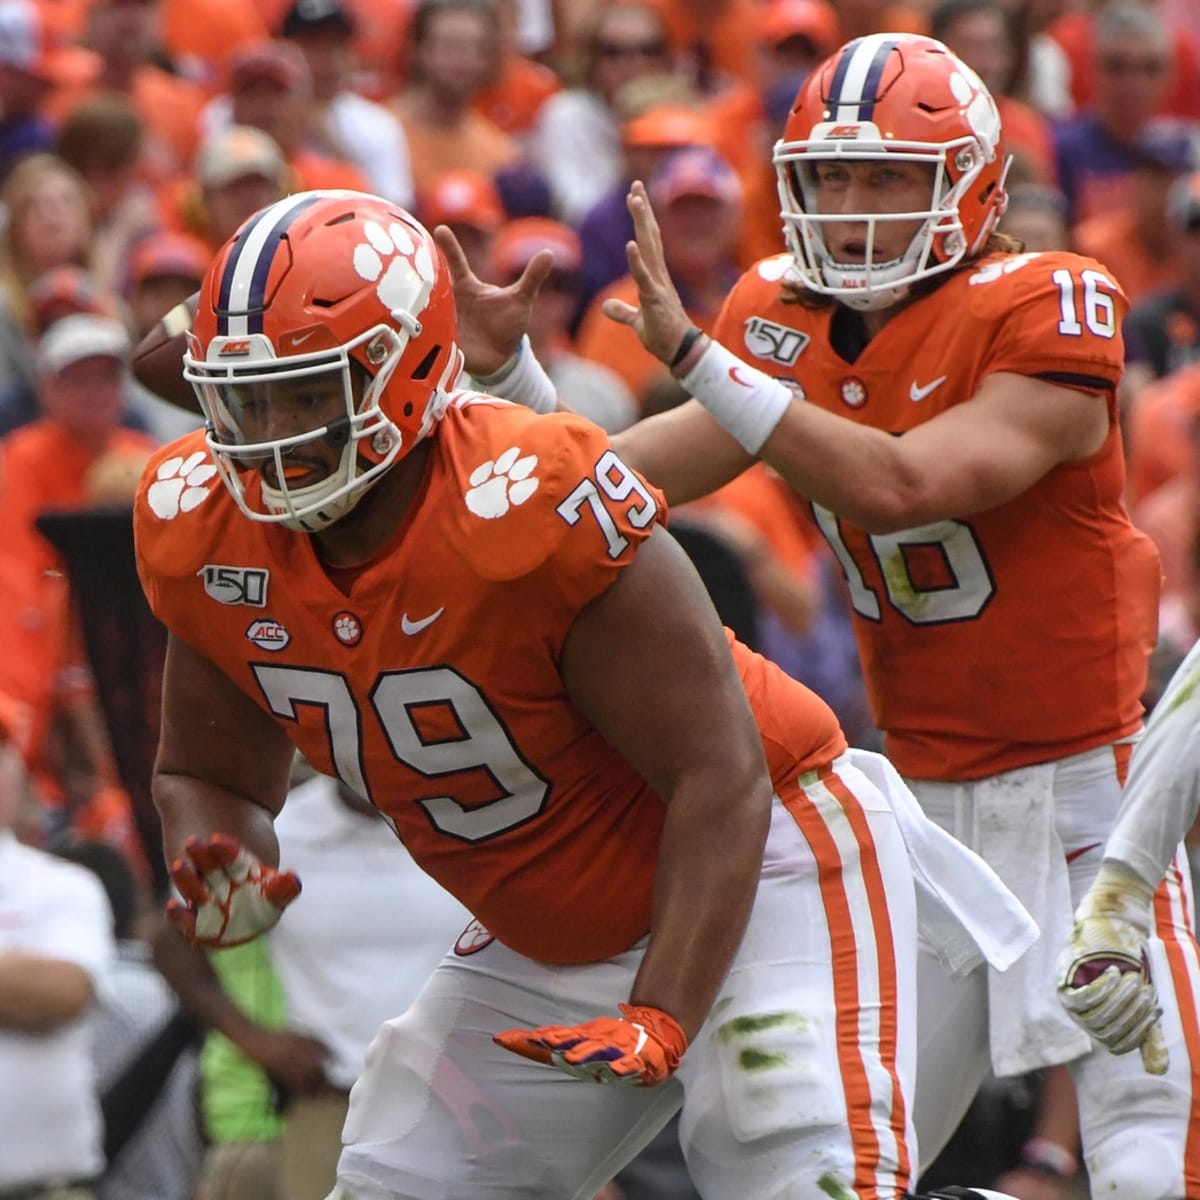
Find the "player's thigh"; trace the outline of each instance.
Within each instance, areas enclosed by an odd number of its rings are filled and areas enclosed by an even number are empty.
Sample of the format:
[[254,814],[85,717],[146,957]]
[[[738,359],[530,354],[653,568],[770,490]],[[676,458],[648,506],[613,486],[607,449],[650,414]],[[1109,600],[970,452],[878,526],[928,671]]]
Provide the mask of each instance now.
[[576,1023],[609,1012],[628,995],[641,951],[605,963],[556,970],[535,964],[492,942],[468,958],[444,960],[405,1015],[386,1023],[370,1047],[362,1075],[352,1091],[337,1179],[355,1200],[437,1200],[465,1196],[501,1200],[588,1200],[678,1109],[683,1093],[675,1081],[655,1090],[590,1085],[499,1048],[491,1037],[505,1028]]
[[760,886],[747,933],[710,1017],[686,1055],[680,1071],[686,1094],[680,1133],[692,1177],[705,1200],[798,1200],[818,1195],[859,1194],[891,1199],[903,1194],[912,1170],[911,1098],[915,1056],[915,911],[908,857],[887,800],[854,768],[844,764],[838,775],[808,784],[775,806]]

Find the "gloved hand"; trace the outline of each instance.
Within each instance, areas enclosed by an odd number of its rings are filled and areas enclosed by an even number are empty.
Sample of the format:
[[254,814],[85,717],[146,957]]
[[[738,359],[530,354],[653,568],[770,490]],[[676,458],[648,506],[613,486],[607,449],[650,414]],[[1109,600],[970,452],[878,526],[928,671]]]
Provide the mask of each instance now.
[[674,1018],[662,1010],[648,1006],[619,1004],[623,1018],[602,1017],[574,1026],[547,1026],[532,1030],[514,1029],[495,1034],[494,1041],[505,1049],[544,1064],[554,1066],[577,1078],[636,1086],[652,1086],[666,1081],[676,1069],[687,1046],[687,1038]]
[[171,865],[170,876],[183,901],[172,899],[167,904],[167,917],[195,944],[208,947],[231,947],[251,940],[273,926],[302,889],[298,878],[290,871],[281,872],[267,866],[229,835],[215,834],[208,838],[190,837],[185,844],[184,854]]
[[1118,1056],[1139,1048],[1146,1072],[1160,1076],[1167,1071],[1168,1055],[1159,1020],[1162,1011],[1149,971],[1146,944],[1150,926],[1153,889],[1128,868],[1107,858],[1075,915],[1076,922],[1059,961],[1059,997],[1067,1012],[1086,1032]]

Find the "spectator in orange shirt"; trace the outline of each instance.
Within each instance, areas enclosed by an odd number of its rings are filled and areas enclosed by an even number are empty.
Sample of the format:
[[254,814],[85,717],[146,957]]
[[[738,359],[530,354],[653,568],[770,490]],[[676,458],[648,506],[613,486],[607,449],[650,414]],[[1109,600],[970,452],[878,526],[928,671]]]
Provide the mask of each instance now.
[[1095,215],[1076,226],[1073,237],[1075,250],[1103,262],[1133,303],[1150,292],[1176,284],[1180,278],[1180,265],[1175,246],[1176,237],[1166,218],[1168,193],[1174,181],[1199,166],[1196,133],[1181,121],[1161,117],[1147,124],[1130,147],[1134,166],[1131,176],[1130,198],[1126,204]]
[[63,89],[52,99],[52,112],[61,120],[85,97],[102,91],[119,93],[130,100],[145,130],[139,169],[156,185],[185,171],[190,164],[200,137],[198,119],[204,96],[197,84],[165,70],[155,60],[161,49],[160,5],[157,0],[88,0],[83,33],[84,44],[99,56],[102,68],[86,87]]
[[[112,757],[78,636],[67,610],[61,559],[34,524],[41,512],[80,508],[89,502],[89,475],[113,455],[134,455],[144,462],[156,443],[149,436],[121,427],[130,341],[123,324],[109,318],[80,314],[63,317],[48,328],[37,347],[38,393],[43,415],[0,441],[3,483],[0,492],[0,567],[22,603],[0,609],[0,685],[23,704],[32,732],[27,752],[48,799],[60,801],[66,818],[93,804],[111,812],[114,795],[119,796]],[[136,844],[127,803],[121,811],[130,845]]]
[[296,190],[335,189],[370,191],[371,187],[363,173],[348,160],[327,156],[314,147],[310,126],[313,115],[313,83],[306,60],[298,47],[286,41],[276,40],[244,46],[233,52],[228,63],[228,93],[216,96],[205,109],[203,120],[206,133],[232,124],[255,127],[269,134],[284,154],[297,185]]
[[1049,124],[1045,117],[1013,95],[1020,53],[1020,37],[1012,11],[998,0],[944,0],[930,13],[930,34],[943,42],[978,74],[990,91],[1000,112],[1006,148],[1022,166],[1022,178],[1052,186],[1057,182],[1053,140]]
[[208,90],[216,87],[222,75],[229,53],[237,48],[260,41],[270,34],[259,3],[248,3],[244,0],[161,0],[161,33],[163,48],[185,76]]
[[837,0],[837,11],[841,32],[839,41],[844,42],[859,37],[881,32],[895,32],[923,34],[928,33],[927,22],[924,13],[925,4],[919,0],[914,3],[897,3],[890,0]]
[[562,83],[558,76],[547,67],[521,54],[517,47],[517,24],[514,0],[493,0],[500,22],[500,35],[488,83],[475,97],[473,108],[504,132],[521,139],[532,130],[547,99],[561,89]]
[[165,226],[189,234],[205,243],[211,256],[249,215],[294,190],[294,178],[279,147],[267,133],[254,127],[234,125],[209,135],[201,145],[192,175],[164,194],[161,200]]
[[451,169],[470,168],[491,176],[519,161],[522,152],[515,140],[471,107],[487,84],[500,40],[499,20],[492,6],[475,0],[427,0],[415,12],[410,29],[411,76],[393,104],[407,135],[417,195],[426,190],[435,176]]
[[418,197],[417,216],[427,228],[432,229],[441,224],[448,226],[455,235],[474,273],[486,281],[493,278],[491,254],[493,241],[505,222],[506,216],[500,193],[493,180],[479,171],[460,169],[445,172],[433,178],[427,190]]
[[[648,182],[650,198],[658,217],[666,265],[694,325],[710,331],[737,273],[735,252],[742,209],[742,192],[736,175],[726,160],[710,149],[680,150],[663,160]],[[601,310],[604,300],[612,297],[636,304],[637,289],[628,273],[598,296],[589,307],[579,330],[578,350],[584,357],[609,367],[625,381],[645,415],[676,404],[683,396],[666,367],[644,349],[631,329],[607,318]]]
[[750,83],[754,80],[756,40],[759,20],[760,0],[663,0],[662,6],[667,21],[671,45],[697,88],[705,95],[715,94],[737,82]]

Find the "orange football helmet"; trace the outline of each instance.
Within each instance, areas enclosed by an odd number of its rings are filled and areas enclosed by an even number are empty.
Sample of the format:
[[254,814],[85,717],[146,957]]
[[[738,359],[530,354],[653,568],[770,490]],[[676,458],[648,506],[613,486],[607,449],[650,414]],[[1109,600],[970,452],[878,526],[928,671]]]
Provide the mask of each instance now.
[[[378,197],[347,191],[316,191],[292,195],[252,215],[221,249],[205,274],[183,373],[193,385],[206,418],[208,446],[223,479],[243,512],[252,519],[312,532],[343,517],[390,466],[432,430],[462,372],[456,313],[447,264],[428,231],[405,210]],[[342,447],[337,469],[314,482],[289,487],[284,460],[288,453],[324,437]],[[311,425],[265,439],[255,433],[273,400],[278,411],[283,393],[312,408]]]
[[[799,93],[774,152],[786,242],[794,260],[794,275],[802,285],[859,309],[885,308],[906,297],[915,282],[948,270],[982,248],[1004,210],[1007,163],[1002,152],[1000,118],[994,100],[975,72],[935,39],[917,35],[879,33],[850,41],[814,70]],[[929,163],[935,167],[930,202],[923,210],[892,213],[821,213],[817,210],[815,167],[818,162],[884,160]],[[867,244],[863,262],[838,262],[831,253],[822,231],[829,221],[865,223]],[[879,221],[920,221],[922,226],[900,258],[874,263],[873,250]]]

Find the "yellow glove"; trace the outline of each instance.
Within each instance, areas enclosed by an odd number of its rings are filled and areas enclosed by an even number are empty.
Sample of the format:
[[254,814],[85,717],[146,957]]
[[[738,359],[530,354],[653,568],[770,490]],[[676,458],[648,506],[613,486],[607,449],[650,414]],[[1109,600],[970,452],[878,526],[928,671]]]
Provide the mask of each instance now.
[[1107,858],[1075,914],[1075,925],[1060,957],[1058,995],[1066,1011],[1087,1033],[1117,1056],[1139,1048],[1145,1071],[1159,1076],[1167,1071],[1168,1055],[1159,1020],[1162,1011],[1150,973],[1146,947],[1151,921],[1153,889],[1127,867]]

